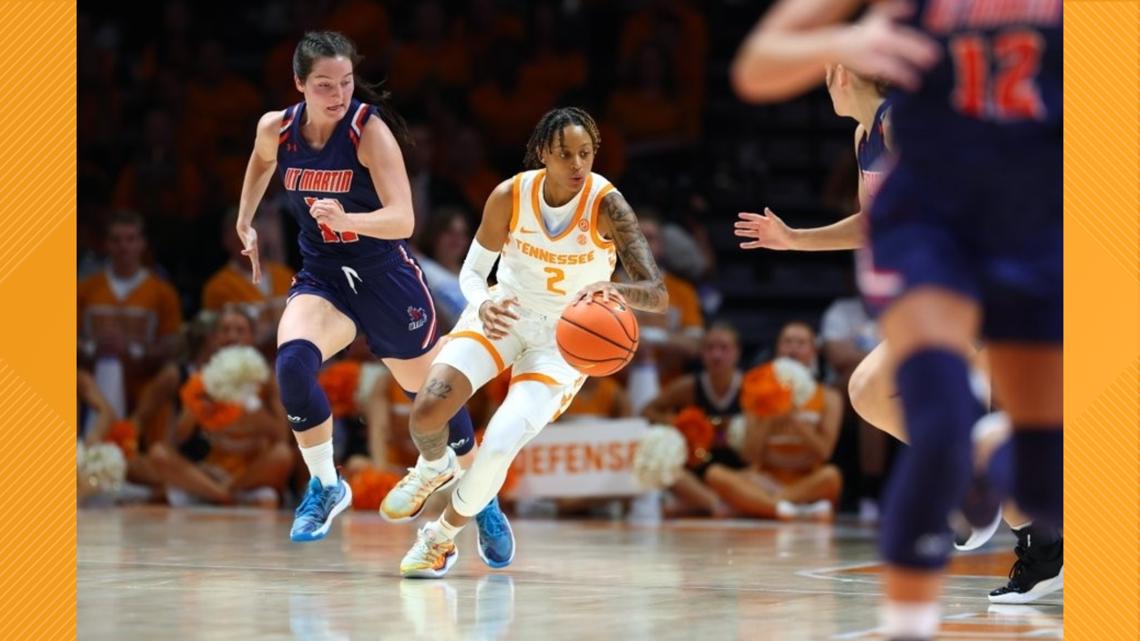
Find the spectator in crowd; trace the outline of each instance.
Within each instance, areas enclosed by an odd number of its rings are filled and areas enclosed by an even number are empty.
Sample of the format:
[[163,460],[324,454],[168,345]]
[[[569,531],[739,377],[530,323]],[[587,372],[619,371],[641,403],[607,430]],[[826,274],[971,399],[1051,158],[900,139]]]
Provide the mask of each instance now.
[[437,159],[436,148],[437,140],[432,127],[422,122],[409,124],[409,134],[413,142],[405,151],[404,155],[412,193],[413,207],[415,214],[415,236],[417,244],[421,244],[431,213],[441,206],[451,206],[465,204],[465,199],[456,184],[441,174],[436,167]]
[[[698,355],[704,331],[704,322],[700,302],[694,287],[663,268],[664,279],[669,298],[669,307],[665,314],[637,314],[641,329],[639,350],[629,376],[629,390],[635,413],[639,413],[650,400],[658,395],[662,385],[667,385],[682,373],[687,363]],[[643,233],[658,264],[663,265],[665,261],[661,218],[652,208],[639,208],[638,219]],[[618,278],[626,277],[622,271]]]
[[436,304],[436,311],[442,315],[442,328],[446,330],[453,326],[466,306],[466,300],[459,286],[459,273],[472,236],[467,214],[461,209],[445,207],[434,211],[421,237],[418,257],[426,279]]
[[[522,86],[530,87],[558,101],[569,92],[585,87],[588,69],[587,61],[581,50],[575,46],[573,29],[566,28],[565,23],[570,17],[561,13],[558,4],[550,0],[544,0],[530,3],[530,21],[528,51],[521,69],[519,82]],[[610,139],[603,136],[608,145]]]
[[674,514],[693,513],[726,517],[731,512],[717,494],[702,481],[703,475],[714,464],[725,465],[735,470],[748,466],[728,441],[729,424],[741,414],[740,395],[743,373],[739,368],[740,354],[739,336],[735,328],[728,323],[718,322],[711,326],[702,339],[700,371],[674,379],[643,410],[642,415],[655,424],[675,425],[681,413],[687,413],[683,420],[704,420],[711,424],[714,434],[710,448],[682,472],[677,482],[670,489],[680,505],[670,510]]
[[[252,282],[251,264],[248,258],[242,255],[243,245],[234,230],[237,218],[237,208],[231,208],[223,219],[221,227],[221,240],[230,260],[208,279],[202,291],[202,309],[217,312],[228,306],[240,305],[256,320],[255,343],[260,346],[270,348],[274,345],[277,323],[283,310],[294,273],[292,269],[277,261],[266,259],[261,261],[262,279],[257,285]],[[262,228],[255,224],[260,234]]]
[[171,285],[143,266],[143,258],[147,245],[142,218],[134,213],[121,212],[112,217],[106,228],[106,250],[109,260],[105,269],[81,281],[77,287],[77,303],[80,356],[82,362],[93,363],[94,379],[118,416],[126,416],[132,407],[142,384],[173,352],[181,317],[178,295]]
[[665,50],[657,44],[647,43],[639,48],[635,56],[624,66],[622,84],[610,94],[606,118],[621,129],[629,143],[662,142],[689,140],[685,135],[685,111],[678,99],[678,92],[671,71],[671,63]]
[[681,107],[684,136],[693,140],[700,134],[700,115],[704,100],[705,74],[708,57],[708,29],[704,15],[689,0],[650,0],[628,17],[623,26],[619,44],[619,62],[624,65],[636,60],[646,45],[658,45],[666,55],[671,75],[669,82],[676,87],[684,87],[685,91],[675,97]]
[[[748,422],[741,449],[744,459],[751,464],[742,470],[715,464],[708,469],[705,478],[709,486],[739,514],[761,518],[830,518],[842,487],[842,477],[838,469],[829,463],[838,439],[842,410],[841,400],[835,389],[819,384],[802,405],[789,404],[773,413],[761,412],[758,408],[768,402],[760,396],[768,395],[775,365],[770,362],[745,374],[741,400]],[[801,363],[806,378],[817,359],[814,330],[806,323],[792,321],[782,328],[776,343],[775,356]]]
[[389,68],[389,85],[395,94],[405,97],[415,95],[432,87],[450,88],[467,86],[470,82],[472,61],[470,51],[463,40],[449,34],[448,19],[443,4],[437,0],[427,0],[413,4],[413,35],[410,40],[397,44]]
[[[294,454],[289,442],[288,426],[273,378],[268,376],[257,393],[257,402],[247,407],[233,405],[212,399],[202,391],[201,371],[190,376],[178,392],[182,403],[171,438],[153,444],[145,455],[167,488],[167,496],[173,506],[202,502],[222,505],[243,504],[271,508],[279,506],[280,492],[294,465]],[[210,336],[194,359],[199,363],[208,361],[204,354],[232,346],[252,346],[254,338],[254,320],[235,306],[219,313]]]

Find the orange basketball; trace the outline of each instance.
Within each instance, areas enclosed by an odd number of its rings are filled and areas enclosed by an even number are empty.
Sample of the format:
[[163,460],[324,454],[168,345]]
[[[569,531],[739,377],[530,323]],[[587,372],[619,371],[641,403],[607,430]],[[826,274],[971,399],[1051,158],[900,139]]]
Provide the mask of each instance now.
[[639,333],[638,324],[631,308],[612,299],[604,303],[599,295],[591,299],[581,301],[567,307],[559,319],[556,329],[556,341],[562,355],[567,362],[584,374],[591,376],[605,376],[617,372],[631,361],[638,345]]

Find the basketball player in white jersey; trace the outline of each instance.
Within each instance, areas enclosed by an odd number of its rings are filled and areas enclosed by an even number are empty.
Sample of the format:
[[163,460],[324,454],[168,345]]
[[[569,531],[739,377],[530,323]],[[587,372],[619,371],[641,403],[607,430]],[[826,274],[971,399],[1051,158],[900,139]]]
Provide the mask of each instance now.
[[[558,108],[543,115],[528,143],[525,164],[530,169],[500,184],[488,198],[481,223],[459,276],[468,305],[415,400],[409,426],[421,454],[417,465],[385,499],[380,511],[392,521],[416,516],[429,495],[451,484],[459,471],[447,448],[447,421],[476,390],[512,366],[511,389],[487,427],[483,443],[469,469],[459,479],[444,514],[421,529],[416,542],[401,562],[401,575],[433,579],[443,576],[458,559],[454,539],[463,526],[493,500],[503,484],[508,468],[522,447],[567,408],[586,378],[564,360],[555,342],[555,325],[566,305],[597,295],[643,311],[664,313],[668,300],[663,280],[631,207],[607,179],[590,171],[601,139],[596,124],[585,111],[575,108]],[[499,534],[494,524],[480,523],[479,553],[491,567],[504,567],[513,560],[514,540],[504,519]],[[632,282],[610,282],[619,256]],[[497,285],[488,288],[487,278],[498,259]]]

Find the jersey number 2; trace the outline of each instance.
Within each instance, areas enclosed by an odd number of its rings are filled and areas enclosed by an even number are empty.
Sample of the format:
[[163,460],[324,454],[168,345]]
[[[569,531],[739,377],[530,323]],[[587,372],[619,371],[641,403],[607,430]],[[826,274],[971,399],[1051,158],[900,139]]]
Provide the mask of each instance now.
[[[359,236],[354,232],[347,231],[343,232],[335,232],[325,224],[318,224],[324,243],[347,243],[359,241]],[[305,202],[307,206],[311,207],[318,200],[314,197],[306,197]]]
[[566,295],[567,292],[555,286],[565,278],[565,274],[562,269],[550,267],[547,267],[543,269],[545,273],[550,274],[550,276],[547,280],[547,290],[555,294],[562,295]]
[[[958,111],[973,118],[1004,120],[1040,120],[1045,116],[1043,103],[1035,81],[1044,47],[1041,35],[1031,29],[1003,32],[992,39],[992,48],[983,36],[975,34],[959,35],[950,41],[949,46],[955,67],[956,83],[952,96],[952,103]],[[993,65],[991,60],[997,60],[997,68],[992,81],[990,75]]]

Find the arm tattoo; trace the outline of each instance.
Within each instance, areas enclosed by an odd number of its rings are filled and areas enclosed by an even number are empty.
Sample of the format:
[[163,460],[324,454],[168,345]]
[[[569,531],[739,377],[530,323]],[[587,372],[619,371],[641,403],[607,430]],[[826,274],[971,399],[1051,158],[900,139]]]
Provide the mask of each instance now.
[[610,229],[621,263],[633,282],[627,283],[615,283],[615,287],[635,309],[653,312],[664,312],[669,304],[662,274],[656,263],[633,210],[621,194],[615,192],[605,196],[602,205],[603,215],[608,217]]

